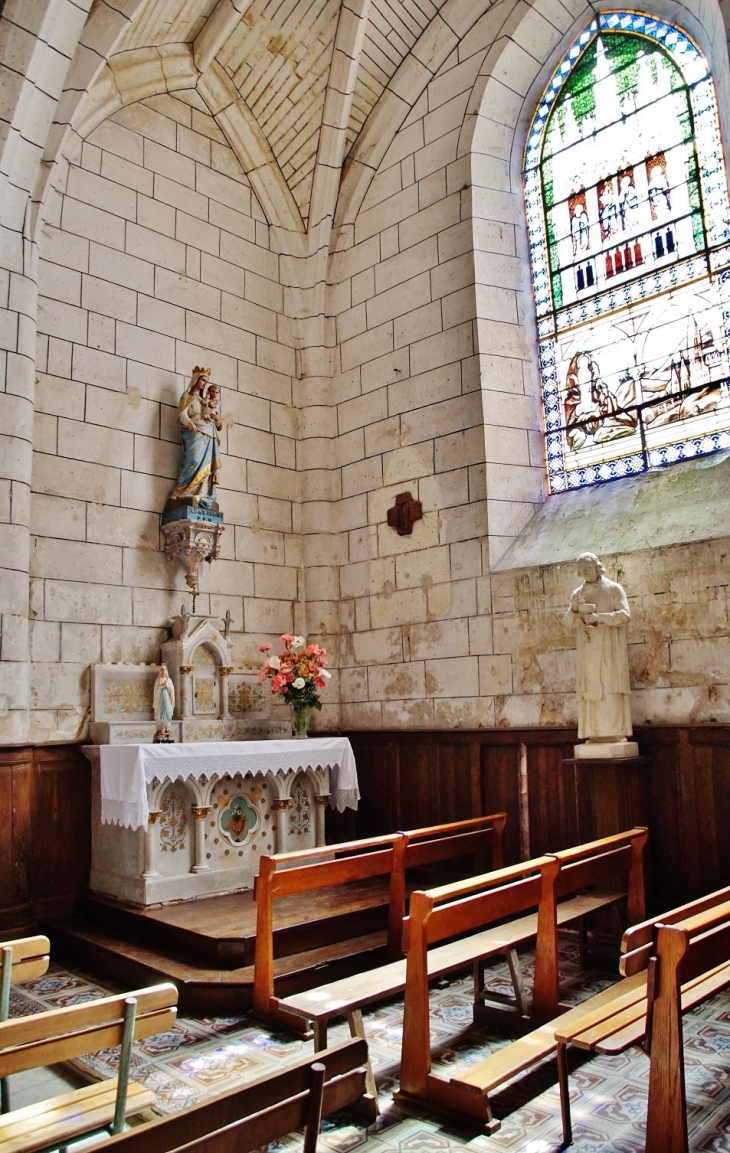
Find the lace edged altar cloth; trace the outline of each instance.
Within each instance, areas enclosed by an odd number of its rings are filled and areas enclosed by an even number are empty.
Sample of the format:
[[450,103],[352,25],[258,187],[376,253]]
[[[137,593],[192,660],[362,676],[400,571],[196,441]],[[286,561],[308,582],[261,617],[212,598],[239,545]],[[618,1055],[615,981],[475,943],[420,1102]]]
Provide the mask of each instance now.
[[184,780],[190,777],[200,780],[239,775],[246,776],[269,773],[282,776],[314,768],[329,768],[331,776],[330,807],[340,812],[347,808],[356,809],[360,797],[354,753],[348,739],[343,737],[326,737],[301,740],[273,740],[195,744],[101,746],[101,819],[103,823],[119,824],[133,829],[147,827],[149,816],[147,786],[164,781]]

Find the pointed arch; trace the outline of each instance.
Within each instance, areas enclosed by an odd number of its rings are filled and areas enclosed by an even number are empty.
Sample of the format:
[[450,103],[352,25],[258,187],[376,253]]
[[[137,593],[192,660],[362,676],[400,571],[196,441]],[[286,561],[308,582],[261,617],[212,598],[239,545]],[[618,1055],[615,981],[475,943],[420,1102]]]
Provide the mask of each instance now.
[[632,475],[730,447],[730,207],[714,85],[705,57],[692,39],[678,26],[640,12],[614,11],[595,15],[569,47],[545,88],[528,131],[523,170],[550,490],[556,492]]

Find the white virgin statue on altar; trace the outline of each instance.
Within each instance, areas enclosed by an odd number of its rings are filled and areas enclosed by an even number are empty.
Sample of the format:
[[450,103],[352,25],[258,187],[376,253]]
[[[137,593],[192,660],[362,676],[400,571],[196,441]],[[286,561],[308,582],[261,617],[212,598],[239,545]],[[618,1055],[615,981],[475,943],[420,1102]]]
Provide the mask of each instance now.
[[588,744],[575,746],[576,756],[593,758],[638,755],[638,746],[626,739],[632,735],[627,637],[630,614],[626,593],[621,585],[607,578],[603,566],[595,554],[587,552],[577,558],[578,573],[584,582],[571,594],[569,606],[563,619],[564,627],[576,632],[576,688],[578,708],[578,736]]
[[168,673],[167,667],[164,663],[161,667],[153,688],[153,705],[154,717],[159,728],[168,725],[172,721],[175,701],[175,691],[173,683]]

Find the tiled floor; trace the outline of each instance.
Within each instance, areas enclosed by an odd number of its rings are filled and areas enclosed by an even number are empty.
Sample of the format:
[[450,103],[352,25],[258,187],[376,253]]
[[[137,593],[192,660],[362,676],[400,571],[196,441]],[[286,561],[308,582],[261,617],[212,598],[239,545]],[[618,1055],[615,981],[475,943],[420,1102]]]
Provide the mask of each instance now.
[[[321,1153],[343,1153],[356,1148],[367,1153],[445,1153],[466,1148],[479,1153],[553,1153],[560,1148],[559,1100],[552,1060],[507,1086],[493,1101],[495,1114],[503,1118],[502,1129],[489,1138],[447,1128],[432,1114],[413,1115],[392,1103],[397,1080],[403,1004],[401,999],[374,1008],[364,1019],[378,1086],[381,1117],[369,1130],[353,1115],[325,1120],[320,1141]],[[135,1044],[132,1075],[157,1091],[159,1112],[173,1112],[266,1072],[311,1051],[310,1045],[282,1032],[270,1032],[253,1019],[241,1018],[180,1019],[172,1031]],[[633,1153],[644,1148],[648,1060],[634,1049],[621,1057],[577,1060],[571,1079],[576,1150],[580,1153]],[[691,1149],[711,1153],[730,1153],[730,991],[713,999],[685,1018],[685,1049]],[[465,978],[433,991],[431,1001],[435,1072],[471,1064],[508,1041],[506,1036],[486,1027],[471,1027],[470,981]],[[85,1000],[108,991],[93,979],[53,967],[46,976],[13,991],[12,1013],[24,1013]],[[563,998],[576,1003],[611,982],[603,975],[579,972],[573,945],[568,941],[562,951]],[[90,1077],[109,1076],[115,1071],[116,1050],[102,1052],[83,1062],[81,1071]],[[47,1082],[19,1085],[13,1106],[28,1103],[22,1094],[46,1096]],[[294,1134],[270,1147],[272,1153],[295,1153],[302,1141]],[[498,962],[491,971],[491,987],[507,990],[507,968]],[[348,1035],[344,1022],[329,1031],[332,1042]],[[528,981],[531,976],[531,955],[527,953],[521,959]]]

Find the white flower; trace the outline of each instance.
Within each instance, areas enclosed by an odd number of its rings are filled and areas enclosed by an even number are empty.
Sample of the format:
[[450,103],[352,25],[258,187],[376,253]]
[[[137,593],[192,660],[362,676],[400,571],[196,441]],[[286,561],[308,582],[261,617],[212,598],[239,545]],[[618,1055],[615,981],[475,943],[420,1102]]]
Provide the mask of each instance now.
[[275,655],[271,655],[268,659],[268,666],[276,670],[279,670],[281,666],[281,662],[279,657]]
[[305,637],[301,636],[294,636],[292,642],[294,646],[305,646]]
[[292,687],[296,689],[303,689],[305,686],[305,682],[304,678],[300,676],[295,679],[292,683]]
[[325,669],[321,669],[320,672],[321,676],[325,679],[331,679],[331,673]]

